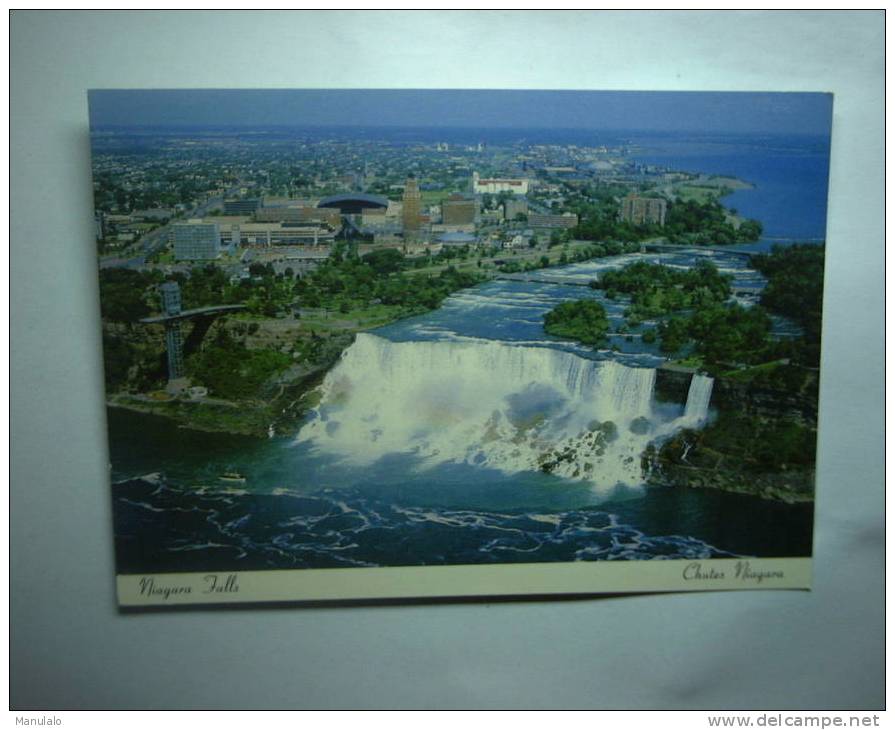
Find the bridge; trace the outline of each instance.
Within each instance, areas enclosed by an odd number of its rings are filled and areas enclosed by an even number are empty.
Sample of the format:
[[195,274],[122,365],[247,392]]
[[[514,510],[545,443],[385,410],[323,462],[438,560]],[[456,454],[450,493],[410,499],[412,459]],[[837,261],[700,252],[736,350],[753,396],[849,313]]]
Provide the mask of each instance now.
[[157,316],[139,319],[142,324],[162,324],[165,328],[169,384],[183,378],[185,374],[183,357],[184,345],[180,324],[185,320],[192,319],[196,320],[196,325],[191,333],[187,346],[197,347],[209,328],[213,319],[228,313],[245,309],[246,305],[224,305],[210,306],[188,310],[181,310],[181,295],[179,285],[173,281],[168,281],[160,286],[164,310],[164,314]]
[[178,312],[140,319],[140,322],[146,324],[166,324],[170,322],[179,321],[199,317],[218,316],[227,313],[246,309],[246,305],[217,305]]

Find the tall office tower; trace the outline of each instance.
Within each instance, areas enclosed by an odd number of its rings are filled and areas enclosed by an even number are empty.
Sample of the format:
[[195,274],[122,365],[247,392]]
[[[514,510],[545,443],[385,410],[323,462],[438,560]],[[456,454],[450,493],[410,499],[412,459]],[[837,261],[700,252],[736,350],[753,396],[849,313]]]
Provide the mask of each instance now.
[[199,219],[191,219],[186,222],[174,224],[172,228],[175,259],[179,261],[184,260],[205,260],[217,258],[220,253],[220,232],[217,223],[206,223]]
[[[165,322],[167,357],[169,381],[173,381],[183,377],[184,373],[182,334],[180,320],[174,319]],[[163,307],[165,315],[172,317],[181,314],[181,293],[178,283],[174,281],[167,281],[159,287],[162,298]]]
[[420,215],[421,205],[421,198],[417,179],[411,177],[406,180],[403,198],[403,226],[405,235],[415,236],[419,233],[421,225]]

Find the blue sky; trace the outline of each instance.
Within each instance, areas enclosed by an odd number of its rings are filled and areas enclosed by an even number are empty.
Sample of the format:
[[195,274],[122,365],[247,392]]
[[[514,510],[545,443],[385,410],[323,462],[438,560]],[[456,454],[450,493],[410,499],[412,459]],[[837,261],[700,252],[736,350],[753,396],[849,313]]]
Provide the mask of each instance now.
[[91,126],[119,125],[226,126],[364,126],[546,128],[753,133],[757,132],[830,134],[832,95],[817,93],[688,92],[631,92],[440,90],[95,90],[89,92]]

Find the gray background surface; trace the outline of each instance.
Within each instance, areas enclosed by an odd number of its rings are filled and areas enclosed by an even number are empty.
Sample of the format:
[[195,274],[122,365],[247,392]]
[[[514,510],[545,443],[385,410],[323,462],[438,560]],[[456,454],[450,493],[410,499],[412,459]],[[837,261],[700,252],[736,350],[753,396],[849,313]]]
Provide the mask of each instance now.
[[[758,708],[872,709],[884,704],[883,431],[883,12],[612,12],[267,13],[211,12],[13,12],[11,16],[11,705],[16,708],[393,708],[397,707]],[[122,615],[115,608],[86,100],[87,88],[258,87],[427,87],[833,91],[835,95],[821,405],[814,590],[621,597],[576,601],[311,609],[223,610]]]

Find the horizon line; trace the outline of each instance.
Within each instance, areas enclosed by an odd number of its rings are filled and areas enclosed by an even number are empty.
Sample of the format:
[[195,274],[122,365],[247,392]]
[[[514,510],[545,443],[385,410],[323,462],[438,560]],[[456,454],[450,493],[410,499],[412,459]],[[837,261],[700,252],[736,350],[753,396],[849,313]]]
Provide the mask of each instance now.
[[830,136],[830,132],[757,130],[747,132],[739,131],[711,130],[697,127],[672,129],[627,127],[544,126],[533,126],[523,127],[503,125],[473,125],[417,124],[408,125],[384,123],[380,124],[347,124],[343,123],[307,124],[237,123],[224,124],[210,123],[185,123],[172,122],[152,124],[100,123],[90,125],[90,130],[107,128],[152,129],[166,128],[175,129],[300,129],[461,129],[479,130],[484,129],[525,131],[530,130],[580,131],[603,132],[653,133],[668,134],[697,132],[709,135],[728,135],[733,134],[743,136],[773,135],[782,136]]

